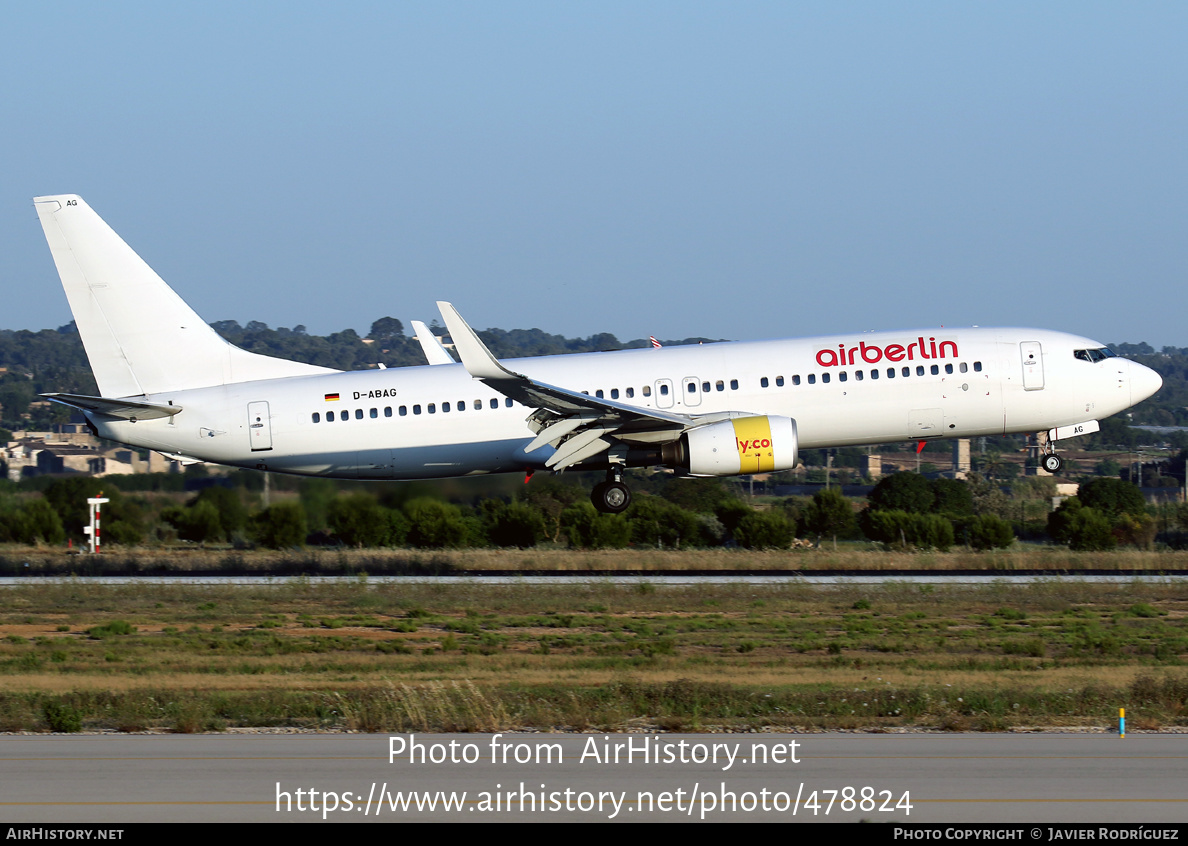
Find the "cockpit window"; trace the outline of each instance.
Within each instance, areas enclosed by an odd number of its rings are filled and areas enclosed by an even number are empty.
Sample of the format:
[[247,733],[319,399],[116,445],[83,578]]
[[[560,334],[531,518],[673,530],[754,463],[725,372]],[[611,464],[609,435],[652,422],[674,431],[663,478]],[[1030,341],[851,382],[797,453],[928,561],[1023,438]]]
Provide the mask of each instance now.
[[1079,360],[1090,362],[1097,362],[1112,357],[1116,357],[1117,354],[1109,348],[1099,348],[1097,349],[1084,349],[1074,350],[1074,357]]

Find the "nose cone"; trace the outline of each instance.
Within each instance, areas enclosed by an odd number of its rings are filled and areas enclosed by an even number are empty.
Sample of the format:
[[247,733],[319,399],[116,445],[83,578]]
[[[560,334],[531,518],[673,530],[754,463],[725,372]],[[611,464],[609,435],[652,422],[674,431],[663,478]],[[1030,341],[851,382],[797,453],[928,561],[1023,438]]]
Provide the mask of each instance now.
[[1148,398],[1154,394],[1162,387],[1163,381],[1160,375],[1153,370],[1136,362],[1129,362],[1130,376],[1131,404],[1134,405]]

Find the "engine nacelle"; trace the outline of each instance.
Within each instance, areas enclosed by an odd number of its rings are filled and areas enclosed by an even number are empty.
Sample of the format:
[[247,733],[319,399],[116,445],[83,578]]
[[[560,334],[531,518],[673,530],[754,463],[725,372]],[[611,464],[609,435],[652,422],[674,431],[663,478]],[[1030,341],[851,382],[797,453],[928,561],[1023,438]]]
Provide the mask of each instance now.
[[690,430],[676,443],[665,449],[665,462],[680,467],[697,476],[723,476],[769,472],[793,469],[798,461],[798,440],[795,420],[780,416],[751,416],[722,421]]

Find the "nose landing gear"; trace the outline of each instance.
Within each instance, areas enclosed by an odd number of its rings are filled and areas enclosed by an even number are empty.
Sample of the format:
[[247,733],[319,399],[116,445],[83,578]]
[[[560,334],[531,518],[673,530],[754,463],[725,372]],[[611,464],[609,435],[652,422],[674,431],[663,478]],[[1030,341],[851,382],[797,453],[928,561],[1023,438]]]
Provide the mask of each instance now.
[[1042,456],[1040,462],[1041,467],[1046,471],[1052,474],[1059,473],[1063,465],[1063,461],[1061,457],[1054,453],[1049,453]]
[[1049,436],[1049,432],[1041,432],[1036,435],[1037,446],[1040,452],[1039,461],[1040,467],[1047,472],[1054,475],[1059,473],[1063,466],[1063,460],[1055,451],[1054,443]]
[[630,505],[631,499],[630,491],[622,481],[622,469],[617,466],[613,466],[607,470],[607,479],[594,487],[591,493],[591,499],[595,509],[602,513],[617,514],[623,512]]

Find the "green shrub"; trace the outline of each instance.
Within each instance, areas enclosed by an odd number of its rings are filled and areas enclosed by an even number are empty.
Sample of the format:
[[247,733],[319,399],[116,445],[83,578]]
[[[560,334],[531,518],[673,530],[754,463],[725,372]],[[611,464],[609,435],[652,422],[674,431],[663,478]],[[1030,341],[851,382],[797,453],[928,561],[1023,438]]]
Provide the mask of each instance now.
[[795,536],[795,527],[783,512],[774,510],[761,512],[754,511],[742,517],[734,533],[735,538],[740,546],[753,549],[774,548],[788,548]]
[[408,522],[402,514],[383,507],[369,494],[361,492],[347,496],[338,497],[329,504],[327,511],[327,523],[329,528],[342,543],[349,546],[366,547],[396,546],[404,543],[408,533]]
[[631,534],[630,523],[621,515],[602,514],[596,511],[590,502],[578,502],[564,509],[559,518],[562,531],[567,535],[571,546],[586,548],[624,548],[628,545]]
[[984,514],[976,517],[969,525],[969,545],[975,549],[982,550],[1011,547],[1015,539],[1014,533],[1009,523],[1001,518],[993,514]]
[[43,713],[45,720],[51,731],[62,733],[74,733],[82,730],[82,715],[77,709],[66,703],[50,700],[43,704]]
[[88,629],[87,633],[89,637],[96,639],[101,639],[111,636],[128,635],[133,634],[137,631],[136,627],[123,620],[116,620],[104,625]]
[[539,509],[527,503],[515,501],[508,503],[494,499],[487,499],[482,504],[482,522],[487,539],[496,546],[525,548],[534,546],[546,537],[546,525],[544,516]]
[[293,548],[302,546],[308,533],[305,511],[299,502],[280,502],[254,516],[251,521],[250,529],[253,539],[262,546],[277,549]]
[[454,548],[464,546],[468,536],[468,527],[456,505],[424,497],[411,500],[403,506],[403,510],[408,522],[407,542],[413,546],[421,548]]

